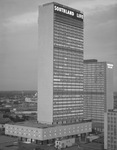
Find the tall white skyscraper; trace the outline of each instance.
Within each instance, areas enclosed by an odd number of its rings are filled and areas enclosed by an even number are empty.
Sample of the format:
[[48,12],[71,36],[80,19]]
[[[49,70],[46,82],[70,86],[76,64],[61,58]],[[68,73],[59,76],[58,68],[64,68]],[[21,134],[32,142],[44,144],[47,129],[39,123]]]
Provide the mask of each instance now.
[[84,40],[83,35],[83,14],[82,12],[60,4],[54,2],[43,5],[39,7],[39,58],[38,91],[38,121],[52,124],[62,124],[78,122],[83,119],[83,44]]

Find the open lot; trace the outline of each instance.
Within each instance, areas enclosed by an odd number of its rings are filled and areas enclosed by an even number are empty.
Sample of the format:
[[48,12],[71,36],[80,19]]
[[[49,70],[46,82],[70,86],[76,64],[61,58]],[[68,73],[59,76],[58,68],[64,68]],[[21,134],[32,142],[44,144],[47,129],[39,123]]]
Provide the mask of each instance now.
[[17,138],[3,135],[0,135],[0,150],[17,150],[18,146],[16,145],[15,145],[18,140]]

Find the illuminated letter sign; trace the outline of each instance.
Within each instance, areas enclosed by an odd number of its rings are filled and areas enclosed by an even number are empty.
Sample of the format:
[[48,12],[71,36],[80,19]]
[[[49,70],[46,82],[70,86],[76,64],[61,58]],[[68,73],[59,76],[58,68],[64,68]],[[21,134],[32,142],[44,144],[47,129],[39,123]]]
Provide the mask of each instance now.
[[74,16],[74,12],[61,7],[56,6],[54,7],[56,12],[57,11],[58,11],[69,15]]
[[83,21],[83,14],[79,12],[71,10],[67,9],[69,8],[64,8],[60,6],[56,6],[55,4],[54,9],[57,13],[58,12],[63,13],[67,15],[69,15],[74,18],[77,19],[82,19]]
[[83,19],[83,14],[77,13],[76,12],[76,17],[79,18]]
[[107,67],[112,69],[113,68],[113,64],[107,64]]

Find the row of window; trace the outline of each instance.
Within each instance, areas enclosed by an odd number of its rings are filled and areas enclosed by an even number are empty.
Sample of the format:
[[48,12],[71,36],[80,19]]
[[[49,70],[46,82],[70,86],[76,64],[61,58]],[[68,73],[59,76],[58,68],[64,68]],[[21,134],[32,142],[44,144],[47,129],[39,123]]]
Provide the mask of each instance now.
[[54,38],[54,43],[62,43],[66,44],[66,45],[70,43],[71,44],[77,46],[75,47],[80,46],[78,47],[82,46],[83,48],[83,41],[79,39],[80,40],[76,40],[72,38],[73,39],[71,39],[67,37],[67,38],[59,36],[57,36],[57,33]]
[[[63,76],[65,80],[65,77],[67,79],[71,77],[75,77],[75,79],[81,81],[79,82],[83,83],[83,80],[81,76],[80,77],[78,73],[68,73],[68,71],[66,72],[62,72],[64,73],[59,72],[55,73],[57,72],[54,72],[54,80],[57,84],[57,82],[62,82],[62,81],[59,77],[59,76]],[[70,83],[71,83],[69,80],[67,81]],[[58,77],[57,78],[57,76],[58,76]],[[63,84],[64,84],[64,83],[63,82]],[[73,84],[74,84],[74,83],[73,82]],[[86,87],[87,87],[87,86],[86,85]]]
[[68,83],[66,84],[73,83],[75,86],[76,84],[83,85],[82,77],[81,79],[77,77],[77,82],[75,78],[75,80],[71,80],[70,78],[70,81],[67,77],[63,79],[54,78],[54,82],[52,83],[59,83],[57,82],[64,83]]
[[99,70],[99,71],[103,70],[101,71],[105,70],[105,67],[103,66],[100,67],[99,65],[94,65],[88,66],[88,63],[86,67],[86,64],[84,64],[84,70],[87,71],[87,70],[90,71],[94,71]]
[[65,93],[63,92],[68,92],[69,95],[71,90],[71,92],[82,92],[83,90],[84,89],[79,89],[75,88],[77,89],[73,88],[57,88],[53,90],[55,91],[53,92],[60,92],[58,91]]
[[84,91],[87,92],[93,91],[92,92],[94,91],[101,92],[101,91],[104,92],[104,89],[101,87],[90,87],[86,86],[88,87],[84,87]]
[[73,111],[65,110],[60,110],[62,111],[57,111],[53,112],[53,115],[57,115],[68,114],[74,114],[79,113],[84,111],[82,110],[71,110]]
[[54,51],[54,61],[58,61],[59,62],[60,61],[61,63],[61,61],[70,63],[73,64],[71,63],[80,64],[78,63],[82,62],[82,69],[83,67],[83,58],[80,56],[76,56],[72,55],[68,54],[70,55],[66,54],[65,55],[61,52],[62,53],[55,53]]
[[77,48],[73,46],[60,44],[58,43],[54,43],[54,47],[58,47],[62,49],[69,49],[73,51],[83,51],[83,48]]
[[67,85],[75,85],[73,86],[77,85],[75,86],[80,85],[84,86],[83,85],[83,82],[78,83],[77,81],[76,83],[70,82],[64,82],[56,81],[56,83],[54,79],[54,85],[64,85],[62,86]]
[[[67,33],[66,34],[62,34],[65,33],[60,31],[57,32],[58,31],[54,32],[54,41],[63,39],[65,41],[70,41],[68,40],[72,41],[77,42],[81,44],[83,44],[83,36],[79,34],[76,38],[76,36],[72,36]],[[78,36],[79,36],[79,37],[78,38]]]
[[83,103],[83,98],[79,98],[81,97],[77,98],[61,98],[57,99],[59,98],[54,98],[54,104],[61,103],[80,103],[78,104]]
[[[68,66],[64,64],[65,65],[61,64],[57,64],[53,66],[54,71],[57,71],[53,73],[59,72],[57,73],[63,72],[68,73],[72,73],[73,74],[74,73],[78,73],[80,75],[78,76],[83,76],[83,73],[82,68],[80,69],[75,66],[69,66],[71,65]],[[82,74],[81,75],[81,73],[82,73]]]
[[[68,27],[68,28],[64,28],[63,25],[66,25],[62,23],[59,23],[59,22],[55,22],[54,26],[55,28],[54,28],[54,33],[58,33],[59,34],[59,31],[60,31],[60,34],[62,34],[63,35],[64,32],[64,37],[65,35],[68,35],[68,36],[78,37],[79,36],[83,37],[83,31],[81,31],[82,29],[78,27],[76,30],[75,29],[72,29]],[[63,33],[62,32],[63,32]]]
[[54,104],[53,102],[54,106],[56,104],[79,104],[79,105],[83,103],[83,101],[81,101],[81,98],[76,98],[78,99],[74,98],[73,99],[67,98],[69,99],[63,99],[65,100],[61,99],[57,100],[59,99],[54,99]]
[[71,107],[76,106],[74,107],[81,106],[82,106],[83,102],[81,104],[77,103],[72,103],[74,102],[70,103],[65,103],[61,102],[63,103],[56,103],[55,102],[54,107],[68,107],[66,106],[70,107],[71,105]]
[[73,19],[59,14],[56,14],[54,18],[54,24],[61,23],[61,26],[64,26],[64,24],[68,26],[69,24],[69,28],[70,28],[74,30],[78,29],[76,28],[81,28],[79,29],[83,30],[83,21]]
[[54,43],[54,46],[60,46],[60,47],[73,49],[79,50],[83,50],[83,47],[79,47],[71,45],[72,44],[66,45],[63,43]]
[[66,66],[61,66],[63,65],[59,66],[60,65],[56,66],[58,65],[55,66],[55,64],[53,68],[54,72],[54,73],[66,71],[64,72],[69,73],[69,72],[72,73],[72,72],[75,73],[79,73],[78,77],[79,76],[83,76],[83,72],[81,68],[81,70],[77,69],[77,67],[74,67],[70,66],[72,67]]
[[76,64],[65,63],[61,62],[57,63],[59,62],[54,62],[54,68],[58,68],[63,67],[71,69],[76,69],[76,71],[82,71],[83,74],[82,67],[80,70],[79,66],[78,68]]
[[67,114],[60,114],[52,116],[54,117],[64,117],[69,116],[70,117],[78,115],[83,115],[83,113],[79,112],[79,113]]
[[81,58],[79,57],[83,58],[83,51],[74,51],[70,49],[65,49],[57,47],[55,47],[54,52],[55,54],[55,52],[66,56],[70,55],[72,57],[73,56],[77,58],[77,57]]
[[[66,76],[65,74],[61,75],[60,74],[58,75],[54,75],[54,79],[76,79],[77,81],[77,77],[75,76]],[[83,74],[78,73],[80,74],[77,76],[82,77],[83,77]]]
[[69,84],[69,86],[66,82],[66,84],[62,85],[64,84],[54,84],[53,87],[58,87],[58,88],[62,87],[67,88],[71,87],[72,88],[81,88],[82,90],[83,86],[82,85],[78,85],[74,84],[73,86],[73,84]]
[[65,39],[62,37],[56,37],[55,36],[54,41],[55,44],[60,43],[65,45],[69,45],[74,46],[77,48],[83,48],[83,42],[77,40],[69,39],[70,38]]
[[67,106],[61,105],[62,106],[57,105],[53,107],[53,111],[64,110],[69,110],[67,109],[71,110],[75,109],[73,110],[83,110],[83,104],[80,105],[82,106],[75,106],[75,105],[71,107],[72,106],[69,106],[65,105]]
[[73,121],[78,122],[81,120],[82,120],[83,116],[83,114],[79,115],[69,116],[59,116],[61,117],[57,116],[56,115],[53,119],[55,123],[56,120],[57,122],[61,120],[62,121],[73,122],[71,121],[75,122]]
[[71,98],[75,97],[73,98],[77,97],[75,98],[79,97],[83,98],[84,95],[82,94],[78,94],[72,95],[74,94],[70,94],[68,95],[54,95],[54,98]]
[[56,29],[61,27],[61,29],[63,29],[67,31],[68,31],[68,29],[75,34],[78,33],[83,34],[83,29],[82,29],[78,27],[72,26],[68,24],[63,23],[56,21],[54,23],[54,28],[56,32]]
[[[58,72],[54,72],[54,81],[59,81],[57,82],[61,81],[59,76],[63,77],[64,78],[68,78],[66,79],[73,77],[77,80],[78,79],[82,80],[82,84],[83,82],[83,80],[79,73],[80,72],[74,72],[72,73],[71,69],[69,73],[69,70],[65,72],[57,71]],[[95,85],[94,87],[96,87]],[[89,84],[89,86],[90,86],[90,85]],[[86,85],[86,87],[87,87],[87,86]],[[99,87],[99,86],[98,85],[98,87]]]
[[70,29],[64,30],[59,29],[61,28],[56,28],[56,30],[54,30],[54,33],[55,37],[53,38],[59,37],[68,39],[69,38],[73,39],[71,40],[75,39],[73,40],[80,39],[81,39],[81,42],[83,42],[83,33],[81,33],[77,32],[77,31],[73,33],[73,31],[71,35]]

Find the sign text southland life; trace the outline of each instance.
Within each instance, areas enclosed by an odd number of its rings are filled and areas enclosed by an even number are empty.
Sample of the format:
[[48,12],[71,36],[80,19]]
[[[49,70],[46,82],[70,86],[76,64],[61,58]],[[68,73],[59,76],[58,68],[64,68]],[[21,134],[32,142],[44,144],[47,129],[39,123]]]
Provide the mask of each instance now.
[[58,6],[55,5],[54,8],[55,11],[63,13],[67,15],[69,15],[76,18],[83,19],[83,14],[82,13],[71,10],[69,10],[69,9]]

